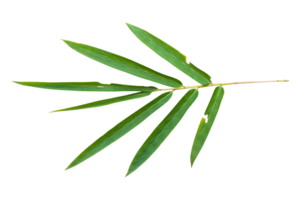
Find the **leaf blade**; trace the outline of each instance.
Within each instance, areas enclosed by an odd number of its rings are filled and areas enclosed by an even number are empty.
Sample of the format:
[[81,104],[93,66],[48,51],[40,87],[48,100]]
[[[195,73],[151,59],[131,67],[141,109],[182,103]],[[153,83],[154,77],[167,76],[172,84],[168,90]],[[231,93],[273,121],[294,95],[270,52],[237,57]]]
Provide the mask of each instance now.
[[216,87],[209,103],[205,112],[205,115],[208,115],[208,120],[209,121],[205,122],[205,118],[202,118],[195,137],[194,142],[192,147],[190,160],[191,162],[191,166],[193,166],[194,162],[203,146],[210,131],[215,119],[221,104],[222,99],[224,95],[224,88],[220,86],[219,86],[217,87]]
[[167,92],[163,94],[162,94],[138,110],[122,121],[99,138],[93,143],[74,159],[71,163],[66,169],[69,169],[77,165],[99,152],[117,140],[123,136],[142,122],[153,113],[166,103],[172,96],[172,92]]
[[112,84],[102,84],[98,82],[24,82],[12,81],[14,82],[21,85],[34,87],[46,89],[62,90],[77,91],[93,91],[97,92],[104,91],[104,92],[109,91],[107,92],[114,91],[112,92],[121,91],[141,91],[145,92],[157,90],[157,88],[152,86],[147,87],[145,86],[139,86],[127,85],[111,83]]
[[151,94],[150,92],[138,92],[140,93],[135,93],[133,94],[116,97],[114,98],[106,99],[98,101],[85,104],[77,106],[67,108],[53,111],[52,112],[68,111],[75,110],[90,108],[98,107],[107,105],[124,101],[135,99],[147,96]]
[[155,82],[172,87],[182,87],[182,83],[178,80],[174,78],[155,71],[149,68],[138,63],[121,56],[87,45],[73,42],[67,40],[63,40],[66,44],[74,50],[94,60],[106,65],[130,74]]
[[127,25],[131,31],[135,34],[135,36],[139,39],[147,46],[160,56],[176,67],[184,73],[186,74],[195,80],[199,83],[203,85],[209,85],[211,82],[211,77],[206,73],[195,66],[191,63],[187,63],[186,61],[186,57],[177,50],[163,41],[146,31],[130,24],[127,24]]
[[188,109],[192,104],[194,102],[198,95],[198,90],[196,89],[192,89],[187,92],[171,111],[164,119],[155,129],[147,139],[138,151],[135,156],[131,163],[127,173],[126,176],[130,174],[142,165],[158,148],[180,121]]

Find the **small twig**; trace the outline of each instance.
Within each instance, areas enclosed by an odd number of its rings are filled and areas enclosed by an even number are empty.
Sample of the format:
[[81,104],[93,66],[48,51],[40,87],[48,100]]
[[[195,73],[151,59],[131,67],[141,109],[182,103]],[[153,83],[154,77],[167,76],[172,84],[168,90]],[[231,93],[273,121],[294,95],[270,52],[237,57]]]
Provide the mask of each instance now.
[[236,82],[236,84],[240,84],[255,83],[259,83],[274,82],[288,82],[288,80],[272,80],[270,81],[256,81],[242,82]]
[[201,85],[193,86],[185,86],[178,88],[172,88],[162,89],[158,89],[152,92],[163,91],[167,91],[171,90],[173,91],[178,90],[189,89],[193,89],[193,88],[197,89],[206,87],[217,86],[231,85],[240,84],[258,83],[277,82],[287,82],[290,80],[271,80],[269,81],[254,81],[242,82],[238,82],[222,83],[218,83],[212,84],[212,83],[206,86]]

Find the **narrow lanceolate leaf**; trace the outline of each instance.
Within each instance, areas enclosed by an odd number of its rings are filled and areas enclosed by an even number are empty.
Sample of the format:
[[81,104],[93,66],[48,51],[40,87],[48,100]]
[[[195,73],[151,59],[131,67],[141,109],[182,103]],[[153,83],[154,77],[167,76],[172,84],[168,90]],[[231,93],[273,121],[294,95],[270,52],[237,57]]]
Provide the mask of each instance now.
[[127,85],[111,83],[112,84],[102,84],[98,82],[20,82],[14,81],[14,82],[22,85],[40,88],[48,89],[61,90],[82,91],[114,91],[112,92],[121,91],[139,91],[148,92],[156,90],[158,88],[154,87],[150,86],[151,87],[139,86]]
[[156,128],[143,144],[136,154],[130,166],[126,176],[133,172],[145,162],[157,149],[167,137],[176,126],[189,108],[198,96],[198,90],[194,89],[188,91],[172,110],[165,118]]
[[172,94],[172,92],[168,92],[161,95],[155,99],[150,102],[146,105],[138,110],[118,124],[98,139],[81,153],[67,168],[67,169],[71,168],[75,166],[94,155],[102,150],[123,136],[142,122],[148,117],[162,106],[171,98]]
[[138,63],[118,55],[87,45],[73,42],[71,41],[63,40],[67,45],[76,51],[92,59],[109,66],[122,71],[126,72],[135,76],[159,83],[165,85],[172,87],[176,87],[177,88],[182,86],[182,83],[178,80],[169,76],[162,74],[151,69]]
[[211,83],[211,77],[206,73],[195,66],[191,63],[187,63],[186,61],[186,57],[177,50],[172,47],[158,38],[144,30],[132,25],[128,24],[127,23],[128,26],[131,30],[142,42],[159,55],[166,60],[183,72],[195,80],[199,83],[203,85],[207,85]]
[[193,166],[193,164],[196,158],[204,144],[206,139],[213,124],[219,109],[224,94],[224,90],[223,87],[218,86],[220,87],[216,87],[209,103],[205,112],[205,115],[207,115],[208,122],[205,122],[205,118],[202,118],[198,129],[195,137],[191,153],[191,166]]
[[85,104],[68,108],[53,111],[51,112],[65,111],[76,110],[90,108],[98,107],[107,105],[120,102],[129,100],[143,97],[147,96],[151,94],[150,92],[138,92],[140,93],[136,93],[128,95],[117,97],[109,99],[102,100]]

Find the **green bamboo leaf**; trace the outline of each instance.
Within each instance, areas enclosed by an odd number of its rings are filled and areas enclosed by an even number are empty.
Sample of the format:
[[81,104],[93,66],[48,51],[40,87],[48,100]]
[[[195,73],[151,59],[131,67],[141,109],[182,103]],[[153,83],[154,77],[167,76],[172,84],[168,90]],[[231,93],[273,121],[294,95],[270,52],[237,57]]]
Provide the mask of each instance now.
[[137,86],[129,85],[117,84],[113,83],[109,84],[102,84],[98,82],[20,82],[14,81],[14,82],[22,85],[40,88],[49,89],[61,90],[82,91],[114,91],[112,92],[121,91],[139,91],[148,92],[156,90],[157,88],[152,86],[148,87],[142,86]]
[[98,139],[81,153],[67,168],[67,169],[71,168],[75,166],[94,155],[102,150],[123,136],[142,122],[167,102],[171,98],[172,94],[172,92],[168,92],[161,95],[150,102],[143,107],[138,110],[118,124]]
[[172,87],[182,87],[182,83],[179,80],[155,71],[149,68],[138,63],[123,57],[94,47],[66,40],[63,40],[67,45],[76,51],[92,59],[109,66],[122,71],[126,72],[135,76],[159,83],[165,85]]
[[209,85],[211,82],[211,78],[208,74],[196,67],[191,63],[187,63],[186,61],[186,57],[177,50],[153,35],[144,30],[130,24],[127,24],[131,31],[146,45],[160,56],[169,62],[183,72],[195,80],[199,83],[203,85]]
[[65,111],[76,110],[90,108],[98,107],[107,105],[120,102],[129,100],[143,97],[147,96],[151,94],[150,92],[140,92],[138,93],[131,94],[129,95],[121,96],[113,98],[102,100],[85,104],[68,108],[52,111],[53,112]]
[[189,169],[194,169],[194,167],[205,146],[209,137],[211,133],[211,130],[206,127],[208,127],[206,122],[207,118],[205,117],[200,117],[197,125],[195,131],[194,135],[192,139],[190,148],[189,149],[188,161],[189,165]]
[[171,132],[176,126],[189,108],[198,96],[198,90],[196,89],[192,89],[187,92],[172,110],[156,128],[143,144],[136,154],[130,166],[126,176],[130,174],[142,165],[158,148]]
[[208,135],[213,124],[219,109],[224,94],[224,90],[223,87],[219,86],[220,87],[216,87],[209,103],[205,112],[205,115],[207,115],[208,122],[205,122],[205,118],[202,118],[198,129],[195,137],[191,153],[191,158],[190,156],[191,161],[191,165],[192,167],[195,160],[203,146]]

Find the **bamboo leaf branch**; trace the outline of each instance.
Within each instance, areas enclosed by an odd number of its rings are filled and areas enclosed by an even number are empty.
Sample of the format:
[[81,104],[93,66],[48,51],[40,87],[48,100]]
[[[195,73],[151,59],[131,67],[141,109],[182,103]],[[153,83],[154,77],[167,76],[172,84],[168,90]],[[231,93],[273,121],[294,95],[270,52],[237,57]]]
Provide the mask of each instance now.
[[153,86],[128,85],[115,83],[105,84],[96,81],[92,82],[24,82],[14,81],[15,83],[26,86],[47,89],[72,91],[99,92],[131,92],[136,91],[137,93],[106,99],[68,108],[57,110],[53,112],[91,108],[103,106],[134,99],[145,97],[154,92],[166,91],[119,123],[100,137],[77,156],[66,169],[69,169],[81,163],[99,152],[122,137],[145,120],[169,101],[174,91],[187,89],[189,90],[163,120],[153,131],[137,152],[131,163],[126,176],[132,173],[151,157],[180,121],[198,96],[198,89],[208,87],[216,86],[210,101],[204,114],[207,116],[207,122],[202,118],[193,143],[190,160],[192,165],[203,146],[218,113],[224,93],[224,88],[221,86],[231,85],[257,83],[282,82],[288,82],[289,80],[249,81],[242,82],[214,83],[211,82],[211,76],[191,63],[187,61],[186,56],[165,42],[146,31],[133,25],[127,24],[130,29],[139,40],[168,62],[201,85],[189,86],[183,86],[181,81],[168,75],[163,74],[127,58],[121,56],[95,47],[66,40],[63,40],[70,48],[87,57],[108,66],[135,76],[167,86],[172,88],[158,89]]

